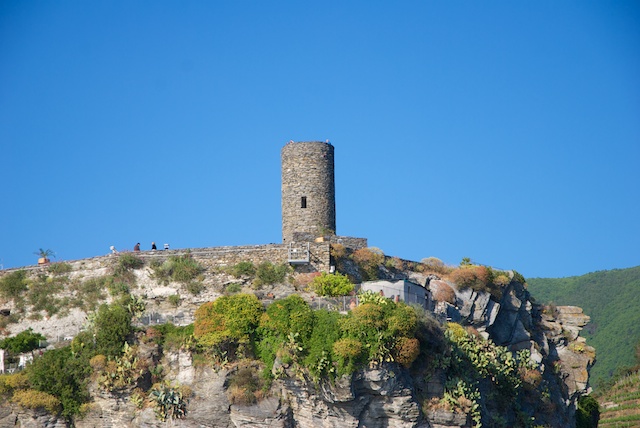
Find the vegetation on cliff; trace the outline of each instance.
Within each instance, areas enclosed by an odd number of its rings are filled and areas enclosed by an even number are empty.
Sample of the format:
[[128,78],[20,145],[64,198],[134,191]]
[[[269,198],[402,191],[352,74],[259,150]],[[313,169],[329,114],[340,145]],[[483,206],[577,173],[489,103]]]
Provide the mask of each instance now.
[[[408,270],[426,275],[437,275],[439,286],[452,295],[438,302],[456,301],[456,290],[470,288],[499,304],[504,294],[525,289],[522,276],[472,264],[469,260],[452,268],[432,258],[419,263],[384,256],[378,249],[342,253],[336,245],[331,255],[346,274],[293,273],[287,265],[245,262],[231,266],[202,268],[189,254],[147,264],[146,274],[156,284],[177,284],[191,291],[204,287],[206,272],[224,276],[225,282],[217,287],[223,295],[198,307],[193,325],[179,327],[168,324],[136,329],[134,320],[145,312],[145,298],[129,296],[145,263],[130,253],[113,259],[113,269],[105,275],[71,280],[65,267],[28,276],[24,271],[13,272],[0,278],[0,292],[5,299],[13,299],[20,316],[31,312],[39,317],[62,309],[55,295],[48,299],[55,305],[47,307],[42,298],[45,288],[64,286],[71,296],[67,302],[89,312],[89,325],[67,346],[47,352],[20,374],[0,376],[0,396],[27,408],[42,408],[70,419],[82,414],[90,400],[88,386],[100,388],[105,394],[128,396],[138,409],[152,406],[161,420],[185,417],[192,392],[185,386],[167,382],[161,360],[164,351],[178,348],[191,354],[193,364],[230,370],[225,386],[230,403],[252,404],[269,394],[273,381],[299,379],[314,387],[332,385],[358,376],[370,368],[379,368],[412,380],[413,393],[425,412],[444,410],[472,415],[476,425],[531,427],[554,420],[551,415],[563,404],[558,392],[557,375],[532,362],[527,350],[515,354],[495,344],[473,328],[450,322],[444,326],[423,308],[394,301],[371,291],[358,295],[359,305],[344,313],[322,309],[315,310],[309,305],[321,296],[339,296],[351,292],[355,280],[403,275]],[[427,386],[432,378],[442,379],[444,390],[434,395]],[[33,343],[32,331],[5,344]],[[180,296],[166,296],[164,301],[181,305]],[[286,289],[284,298],[276,298],[271,292]],[[279,285],[264,289],[271,282]],[[108,298],[111,304],[101,304]]]

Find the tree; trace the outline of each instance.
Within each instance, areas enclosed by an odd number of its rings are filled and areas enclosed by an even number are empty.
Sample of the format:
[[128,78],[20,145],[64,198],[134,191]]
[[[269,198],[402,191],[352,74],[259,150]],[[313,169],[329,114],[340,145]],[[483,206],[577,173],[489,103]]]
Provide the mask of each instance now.
[[13,337],[10,337],[0,341],[0,348],[14,354],[18,354],[28,352],[38,348],[40,340],[45,340],[44,335],[37,333],[33,333],[33,330],[30,328],[25,330]]

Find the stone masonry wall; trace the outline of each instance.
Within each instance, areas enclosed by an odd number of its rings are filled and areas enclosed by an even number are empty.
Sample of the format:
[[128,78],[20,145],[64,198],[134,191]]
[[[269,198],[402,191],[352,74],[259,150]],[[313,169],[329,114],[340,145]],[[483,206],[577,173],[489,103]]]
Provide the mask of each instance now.
[[[284,244],[267,244],[265,245],[237,246],[215,247],[171,250],[143,251],[134,254],[146,261],[157,260],[163,260],[173,255],[182,255],[188,252],[199,262],[207,268],[232,266],[242,261],[250,261],[257,265],[263,262],[268,261],[275,264],[288,263],[288,254],[289,246]],[[330,265],[330,257],[329,242],[309,242],[310,264],[302,270],[311,271],[329,271]],[[86,276],[88,272],[95,272],[95,276],[107,274],[107,268],[111,267],[116,258],[110,255],[96,257],[72,261],[65,261],[73,266],[75,270],[82,270]],[[32,270],[44,270],[48,266],[27,266],[24,267],[0,271],[0,275],[21,269]]]
[[334,148],[331,144],[322,142],[291,142],[284,146],[281,152],[282,174],[282,228],[283,242],[288,243],[292,241],[294,232],[305,232],[320,236],[330,230],[335,233],[336,225],[334,166]]

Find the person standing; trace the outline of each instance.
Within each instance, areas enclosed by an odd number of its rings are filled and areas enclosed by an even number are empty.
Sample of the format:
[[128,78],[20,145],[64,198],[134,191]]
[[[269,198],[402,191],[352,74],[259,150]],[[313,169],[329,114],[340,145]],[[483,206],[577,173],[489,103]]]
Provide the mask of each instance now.
[[140,243],[137,243],[134,247],[134,252],[139,252],[140,250]]
[[157,248],[155,242],[152,242],[151,249],[153,251],[157,250]]

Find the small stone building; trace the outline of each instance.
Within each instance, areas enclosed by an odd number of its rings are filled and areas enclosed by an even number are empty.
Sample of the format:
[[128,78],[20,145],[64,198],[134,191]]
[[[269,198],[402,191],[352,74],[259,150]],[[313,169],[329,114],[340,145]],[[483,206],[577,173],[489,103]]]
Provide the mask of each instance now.
[[430,306],[430,297],[428,291],[422,286],[416,283],[406,280],[391,281],[381,280],[376,281],[368,281],[361,284],[361,291],[371,291],[382,295],[395,301],[402,301],[408,304],[416,304],[428,309]]

